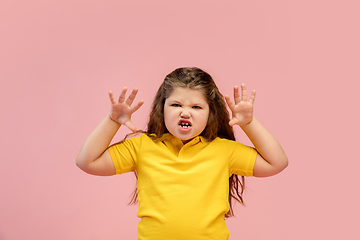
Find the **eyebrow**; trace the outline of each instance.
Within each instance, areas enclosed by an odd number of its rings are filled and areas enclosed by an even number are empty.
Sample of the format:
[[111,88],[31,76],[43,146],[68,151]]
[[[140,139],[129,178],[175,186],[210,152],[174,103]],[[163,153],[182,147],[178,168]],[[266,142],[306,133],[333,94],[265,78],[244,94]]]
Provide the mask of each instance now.
[[169,101],[167,102],[176,103],[181,103],[181,101],[174,99],[168,99],[170,98],[166,99]]
[[[170,103],[178,103],[183,104],[183,102],[175,98],[173,98],[169,97],[168,99],[167,97],[165,101],[168,101]],[[198,102],[192,103],[189,105],[197,105],[202,106],[208,104],[206,101],[202,103]]]
[[[203,106],[207,104],[207,102],[203,103],[197,102],[193,103],[191,103],[190,106]],[[169,99],[169,104],[174,104],[174,103],[183,105],[184,103],[180,101],[176,100],[173,100]]]

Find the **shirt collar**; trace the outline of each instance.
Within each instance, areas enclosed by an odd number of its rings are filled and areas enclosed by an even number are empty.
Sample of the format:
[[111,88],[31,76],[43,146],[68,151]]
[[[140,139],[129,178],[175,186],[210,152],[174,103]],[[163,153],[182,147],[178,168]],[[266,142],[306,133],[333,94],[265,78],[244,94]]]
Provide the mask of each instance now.
[[[207,139],[201,136],[198,136],[194,138],[191,141],[187,142],[192,144],[190,145],[194,145],[198,143],[203,143],[205,144],[209,142]],[[171,134],[169,133],[165,133],[159,140],[160,141],[169,140],[178,141],[176,140],[182,141]]]

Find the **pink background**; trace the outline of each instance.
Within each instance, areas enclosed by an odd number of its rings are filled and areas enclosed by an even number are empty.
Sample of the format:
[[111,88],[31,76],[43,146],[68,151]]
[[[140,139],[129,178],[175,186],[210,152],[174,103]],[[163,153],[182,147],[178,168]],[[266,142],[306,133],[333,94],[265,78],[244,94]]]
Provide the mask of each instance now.
[[[108,89],[118,95],[123,86],[140,88],[138,99],[145,99],[145,104],[134,116],[134,122],[140,129],[145,127],[154,94],[165,75],[177,67],[186,66],[197,66],[211,73],[223,94],[231,94],[232,86],[245,82],[249,89],[256,89],[255,115],[281,142],[290,160],[290,166],[279,175],[265,179],[247,178],[246,207],[236,206],[236,217],[227,221],[231,239],[271,239],[275,240],[320,239],[359,239],[359,153],[359,93],[360,67],[359,1],[304,0],[300,1],[273,0],[245,1],[214,1],[206,0],[165,1],[65,0],[61,1],[37,0],[31,1],[20,0],[0,2],[0,101],[1,107],[0,148],[0,240],[36,240],[41,239],[64,240],[94,240],[137,239],[137,208],[126,205],[135,186],[134,174],[111,177],[95,177],[82,172],[75,166],[75,158],[85,138],[109,111]],[[238,127],[236,131],[239,141],[250,144]],[[115,139],[119,140],[129,131],[123,127]]]

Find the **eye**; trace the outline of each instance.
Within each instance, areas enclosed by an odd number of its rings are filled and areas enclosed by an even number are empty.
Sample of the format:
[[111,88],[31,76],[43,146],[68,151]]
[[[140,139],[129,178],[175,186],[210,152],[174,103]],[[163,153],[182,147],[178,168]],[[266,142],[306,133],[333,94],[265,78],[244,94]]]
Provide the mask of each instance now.
[[196,109],[202,109],[202,107],[198,106],[194,106],[191,108]]
[[174,103],[169,106],[176,107],[181,107],[181,105],[176,103]]

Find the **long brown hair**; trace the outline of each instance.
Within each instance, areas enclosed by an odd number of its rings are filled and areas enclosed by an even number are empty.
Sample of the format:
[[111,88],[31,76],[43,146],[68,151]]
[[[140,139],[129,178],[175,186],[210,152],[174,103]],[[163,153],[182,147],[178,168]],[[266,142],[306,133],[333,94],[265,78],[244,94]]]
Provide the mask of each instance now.
[[[223,96],[210,75],[204,71],[196,67],[190,68],[179,68],[167,75],[158,90],[153,101],[149,120],[146,133],[152,138],[155,139],[161,138],[163,134],[168,133],[164,120],[164,105],[165,101],[171,94],[175,88],[180,87],[198,90],[202,92],[206,98],[209,108],[209,115],[207,125],[200,135],[211,141],[217,137],[224,138],[231,140],[235,140],[233,129],[229,124],[230,118]],[[245,180],[243,176],[232,175],[229,179],[229,198],[230,210],[226,213],[225,217],[229,217],[234,216],[233,209],[233,199],[244,205],[243,196],[245,185]],[[130,203],[133,204],[137,202],[137,193],[135,189]]]

